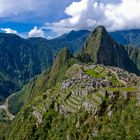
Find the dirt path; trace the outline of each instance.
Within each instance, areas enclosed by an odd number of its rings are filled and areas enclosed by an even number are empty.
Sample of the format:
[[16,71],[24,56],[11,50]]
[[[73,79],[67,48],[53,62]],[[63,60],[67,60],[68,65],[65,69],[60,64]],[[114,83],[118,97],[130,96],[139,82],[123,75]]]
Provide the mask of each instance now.
[[8,109],[8,100],[11,96],[15,95],[13,94],[11,95],[6,99],[5,103],[0,106],[0,109],[3,109],[5,112],[7,116],[10,120],[12,120],[16,117],[10,113]]

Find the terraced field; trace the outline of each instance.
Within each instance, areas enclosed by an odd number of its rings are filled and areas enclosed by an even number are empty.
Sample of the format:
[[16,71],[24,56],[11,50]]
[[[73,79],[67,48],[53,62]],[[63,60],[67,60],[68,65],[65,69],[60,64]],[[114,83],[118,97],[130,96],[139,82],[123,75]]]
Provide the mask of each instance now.
[[[101,65],[82,65],[76,64],[69,68],[67,72],[65,77],[69,77],[70,78],[64,80],[60,83],[59,83],[52,89],[47,90],[45,94],[46,95],[46,99],[44,103],[41,102],[37,105],[42,107],[39,108],[43,108],[44,104],[47,108],[54,102],[56,110],[60,112],[62,114],[66,114],[72,112],[77,112],[82,109],[83,109],[94,114],[97,114],[98,110],[103,103],[108,97],[110,101],[112,97],[117,97],[117,93],[122,96],[126,98],[127,93],[134,95],[139,91],[133,83],[137,84],[140,79],[138,77],[136,78],[134,74],[131,74],[131,79],[134,79],[129,81],[128,82],[124,81],[123,75],[125,78],[127,74],[129,77],[128,73],[120,69],[116,68],[114,72],[114,67],[105,67]],[[119,77],[118,75],[119,72]],[[130,85],[131,82],[131,87]]]

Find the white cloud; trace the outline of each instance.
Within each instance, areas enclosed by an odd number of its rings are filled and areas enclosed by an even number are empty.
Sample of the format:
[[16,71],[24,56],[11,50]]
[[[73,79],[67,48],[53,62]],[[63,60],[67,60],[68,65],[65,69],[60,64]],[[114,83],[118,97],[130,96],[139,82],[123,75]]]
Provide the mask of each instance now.
[[54,39],[56,37],[52,36],[47,36],[47,39],[50,40]]
[[36,26],[28,33],[28,37],[45,37],[44,31],[41,29],[40,29]]
[[43,0],[0,0],[0,17],[5,17],[17,15],[21,13],[33,11],[39,11],[41,8],[42,7],[48,4],[50,2]]
[[99,25],[103,25],[110,31],[122,29],[139,28],[140,28],[140,0],[117,0],[113,2],[110,0],[104,0],[106,1],[100,0],[82,0],[78,2],[74,2],[65,9],[65,14],[68,15],[68,18],[60,20],[60,21],[52,23],[46,23],[46,28],[52,30],[56,33],[60,35],[64,33],[68,32],[72,30],[88,29],[90,30],[94,28]]
[[33,23],[40,23],[46,21],[44,20],[48,20],[50,21],[52,16],[54,17],[51,19],[58,19],[62,17],[64,13],[63,12],[66,6],[72,2],[74,0],[0,0],[0,17],[2,21],[5,21],[6,19],[6,23],[8,21],[24,22],[29,22],[29,21]]
[[0,29],[6,33],[10,33],[17,34],[19,33],[15,30],[8,28],[2,28]]
[[[33,37],[45,37],[45,35],[44,31],[40,28],[39,29],[36,25],[34,28],[27,33],[26,32],[24,33],[20,33],[15,30],[14,30],[10,28],[0,28],[0,30],[5,32],[6,33],[11,33],[16,34],[24,38]],[[51,39],[54,37],[50,36],[47,38]]]

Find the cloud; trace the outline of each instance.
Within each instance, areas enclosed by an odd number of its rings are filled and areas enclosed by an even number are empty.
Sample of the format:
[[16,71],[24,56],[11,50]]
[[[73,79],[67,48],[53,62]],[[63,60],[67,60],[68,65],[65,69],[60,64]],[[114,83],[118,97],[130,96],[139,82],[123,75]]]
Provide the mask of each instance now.
[[[67,0],[69,1],[63,0],[58,1],[48,0],[0,0],[0,15],[1,21],[5,21],[6,19],[6,22],[9,21],[19,22],[20,20],[20,24],[22,22],[39,23],[43,23],[46,21],[53,22],[51,21],[57,20],[64,17],[65,16],[63,12],[64,12],[65,7],[69,5],[73,0]],[[37,20],[38,19],[40,20]]]
[[[33,37],[45,37],[45,35],[44,31],[40,28],[39,28],[36,26],[35,25],[33,29],[32,29],[27,33],[28,32],[22,33],[20,33],[15,30],[14,30],[10,28],[0,28],[0,30],[5,32],[6,33],[11,33],[16,34],[24,38]],[[54,37],[50,36],[47,38],[51,39]]]
[[54,39],[56,37],[52,36],[47,36],[47,39],[50,40]]
[[103,25],[110,31],[118,30],[122,29],[139,28],[140,28],[140,4],[140,0],[114,0],[112,3],[112,0],[104,0],[106,1],[100,0],[82,0],[78,2],[74,2],[65,9],[65,14],[69,17],[67,18],[59,20],[61,21],[50,23],[46,23],[46,28],[51,30],[57,34],[60,35],[69,31],[74,30],[86,29],[91,30],[97,26],[99,25]]
[[2,28],[0,29],[6,33],[10,33],[17,34],[19,33],[15,30],[8,28]]
[[4,17],[13,15],[17,15],[24,12],[24,13],[28,12],[26,13],[33,11],[31,12],[36,11],[41,11],[41,8],[45,8],[44,7],[49,5],[51,0],[26,0],[20,1],[22,0],[16,1],[18,0],[0,0],[0,17]]
[[45,34],[43,30],[38,28],[37,26],[33,26],[35,27],[28,33],[28,37],[45,37]]

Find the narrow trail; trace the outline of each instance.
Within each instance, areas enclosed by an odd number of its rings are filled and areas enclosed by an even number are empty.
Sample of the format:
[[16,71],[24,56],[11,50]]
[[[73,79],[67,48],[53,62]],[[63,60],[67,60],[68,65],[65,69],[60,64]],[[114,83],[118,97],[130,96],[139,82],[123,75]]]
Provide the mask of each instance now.
[[9,112],[8,107],[8,100],[11,96],[15,95],[13,94],[9,96],[4,103],[4,105],[3,103],[0,107],[1,110],[2,108],[5,112],[7,116],[10,120],[12,120],[16,117],[14,115]]

